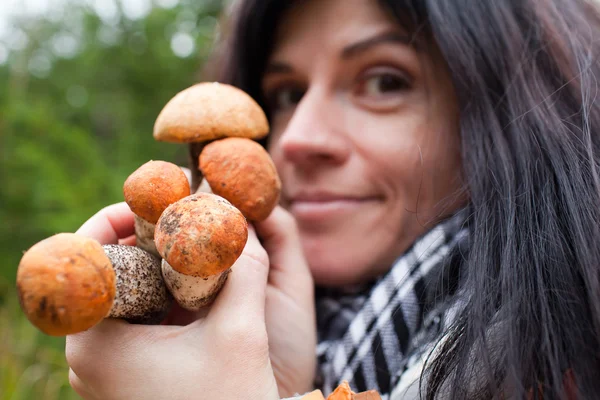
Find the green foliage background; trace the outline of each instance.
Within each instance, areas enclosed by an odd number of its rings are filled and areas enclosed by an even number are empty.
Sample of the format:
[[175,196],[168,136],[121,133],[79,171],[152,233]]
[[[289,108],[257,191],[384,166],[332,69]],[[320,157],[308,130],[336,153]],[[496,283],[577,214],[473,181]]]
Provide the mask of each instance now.
[[[68,370],[64,358],[64,339],[45,336],[32,327],[20,310],[15,289],[15,275],[22,253],[38,241],[59,232],[73,232],[89,217],[106,205],[122,201],[122,185],[127,176],[150,158],[185,164],[187,155],[185,146],[155,142],[152,137],[153,124],[162,107],[177,92],[203,78],[198,73],[211,50],[222,5],[219,0],[182,0],[170,8],[153,7],[147,15],[138,19],[127,18],[120,8],[110,21],[100,16],[85,2],[74,0],[64,10],[61,18],[31,17],[13,21],[19,46],[0,38],[0,46],[10,50],[6,61],[0,64],[0,275],[0,400],[65,399],[78,398],[68,385]],[[178,57],[172,48],[172,42],[178,33],[192,38],[196,49],[187,57]]]

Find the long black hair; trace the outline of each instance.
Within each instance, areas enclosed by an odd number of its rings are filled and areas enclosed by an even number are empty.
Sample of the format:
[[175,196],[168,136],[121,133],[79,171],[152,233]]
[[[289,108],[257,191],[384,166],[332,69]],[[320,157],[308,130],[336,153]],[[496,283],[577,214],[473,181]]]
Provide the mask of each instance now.
[[[471,245],[461,270],[461,294],[467,304],[426,366],[423,393],[426,398],[480,399],[499,398],[545,398],[600,398],[600,106],[597,102],[600,73],[600,17],[596,0],[379,0],[380,5],[393,14],[404,27],[438,45],[451,72],[459,103],[463,175],[470,202]],[[219,66],[222,81],[236,85],[249,93],[264,107],[260,83],[279,18],[294,1],[276,0],[247,0],[238,5]]]

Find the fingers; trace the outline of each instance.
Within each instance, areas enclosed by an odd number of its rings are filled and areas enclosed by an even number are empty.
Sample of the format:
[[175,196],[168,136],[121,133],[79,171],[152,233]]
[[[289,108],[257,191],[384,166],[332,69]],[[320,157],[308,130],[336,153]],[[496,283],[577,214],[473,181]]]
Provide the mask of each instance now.
[[266,220],[256,224],[256,229],[263,245],[269,255],[273,268],[277,268],[281,265],[286,265],[292,268],[306,268],[306,263],[290,262],[288,261],[304,259],[296,223],[291,214],[278,205]]
[[248,240],[242,254],[231,268],[227,281],[218,296],[209,315],[209,319],[215,316],[231,321],[248,318],[258,321],[264,321],[265,296],[269,265],[269,261],[266,252],[260,243],[253,228],[249,226]]
[[[149,351],[157,351],[156,331],[157,327],[151,326],[129,324],[121,320],[115,319],[105,319],[89,330],[66,337],[65,353],[67,362],[72,371],[71,384],[78,393],[86,399],[101,399],[114,398],[102,395],[115,389],[119,391],[125,389],[123,375],[135,382],[143,382],[142,370],[147,370],[139,367],[146,364],[145,359]],[[167,331],[170,327],[160,327]]]
[[135,246],[136,246],[137,240],[137,239],[136,235],[132,235],[128,237],[123,239],[119,239],[118,244],[122,245]]
[[159,325],[167,325],[186,326],[200,319],[205,318],[209,310],[207,307],[203,308],[198,311],[192,311],[182,308],[176,301],[171,308],[167,317]]
[[117,244],[119,240],[129,237],[135,233],[134,222],[134,215],[125,202],[121,202],[113,205],[108,206],[98,212],[87,221],[78,229],[76,233],[96,239],[102,244]]
[[295,244],[298,240],[298,231],[295,220],[290,213],[286,211],[280,206],[276,206],[267,219],[261,222],[256,223],[255,225],[258,235],[260,238],[267,251],[278,248]]
[[126,357],[128,354],[133,353],[141,346],[150,342],[153,339],[152,326],[130,324],[120,319],[106,318],[92,328],[86,331],[71,335],[67,335],[65,352],[69,365],[81,378],[86,379],[81,375],[81,371],[89,371],[90,369],[87,363],[87,359],[102,360],[108,360],[107,354],[118,354]]
[[278,205],[266,220],[256,224],[257,233],[261,239],[262,243],[268,254],[271,264],[271,270],[269,278],[272,284],[280,287],[283,285],[296,285],[298,291],[302,291],[307,290],[307,287],[312,286],[312,279],[309,268],[304,255],[296,223],[291,214]]

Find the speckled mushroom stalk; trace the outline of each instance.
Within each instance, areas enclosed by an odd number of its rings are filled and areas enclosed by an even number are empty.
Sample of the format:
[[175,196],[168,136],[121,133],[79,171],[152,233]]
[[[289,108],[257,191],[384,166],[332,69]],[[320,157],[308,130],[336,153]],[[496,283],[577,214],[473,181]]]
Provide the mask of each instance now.
[[162,265],[163,276],[166,284],[180,306],[189,310],[196,311],[210,304],[214,299],[225,282],[230,268],[241,254],[248,238],[248,229],[246,220],[240,211],[223,198],[213,194],[200,192],[189,196],[169,206],[162,214],[156,226],[155,241],[157,249],[163,258]]
[[153,137],[158,141],[189,144],[192,179],[192,192],[196,191],[202,180],[202,175],[198,165],[198,158],[206,144],[215,140],[230,137],[239,137],[257,140],[265,137],[269,130],[269,124],[265,114],[259,105],[245,92],[230,85],[214,82],[204,82],[192,86],[178,93],[167,103],[158,116],[154,126]]
[[170,309],[172,298],[162,279],[159,259],[141,249],[132,246],[112,245],[102,246],[93,239],[70,233],[62,233],[50,237],[32,246],[22,257],[17,273],[17,287],[21,307],[32,324],[45,333],[52,336],[63,336],[84,331],[92,327],[105,318],[122,318],[132,323],[154,324],[162,321]]
[[135,215],[136,245],[141,248],[159,257],[154,242],[155,225],[163,211],[171,204],[185,197],[190,195],[190,187],[188,179],[182,169],[176,165],[165,161],[149,161],[140,167],[129,176],[123,186],[124,197],[126,202]]
[[104,245],[103,249],[108,257],[116,274],[116,295],[108,317],[124,319],[128,322],[136,324],[159,324],[167,315],[173,302],[173,298],[166,286],[162,274],[160,263],[160,259],[138,247],[119,245]]
[[199,166],[206,180],[214,193],[226,199],[239,209],[248,220],[256,222],[262,221],[268,217],[279,201],[281,186],[281,182],[272,159],[264,148],[253,140],[242,138],[227,138],[212,142],[205,147],[199,158]]

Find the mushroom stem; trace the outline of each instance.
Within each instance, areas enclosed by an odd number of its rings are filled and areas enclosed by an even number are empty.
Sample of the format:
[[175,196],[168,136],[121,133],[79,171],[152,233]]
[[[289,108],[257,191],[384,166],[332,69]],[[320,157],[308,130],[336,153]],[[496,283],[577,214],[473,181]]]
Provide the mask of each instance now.
[[104,245],[103,249],[110,260],[116,273],[116,295],[108,316],[112,318],[121,318],[131,323],[140,324],[158,324],[166,317],[172,304],[173,298],[167,288],[161,274],[160,259],[137,247],[120,245]]
[[202,172],[199,168],[199,157],[206,143],[201,142],[199,143],[190,143],[189,147],[190,167],[192,180],[191,181],[191,192],[194,193],[197,191],[202,182],[203,178]]
[[152,254],[160,258],[160,255],[157,250],[154,241],[155,225],[145,220],[138,215],[134,215],[134,223],[136,239],[136,245],[140,248],[147,251]]
[[195,194],[200,193],[208,193],[213,194],[212,188],[211,187],[207,180],[208,179],[203,179],[202,183],[200,185],[195,192]]
[[162,262],[162,273],[167,287],[181,307],[190,311],[197,311],[211,304],[214,300],[227,279],[230,269],[225,270],[219,274],[205,278],[182,274],[176,271],[163,259]]
[[191,193],[195,193],[199,190],[201,190],[202,185],[206,180],[204,176],[203,172],[200,167],[200,156],[206,146],[216,141],[222,140],[224,138],[217,138],[198,142],[193,142],[189,144],[189,150],[191,178]]

